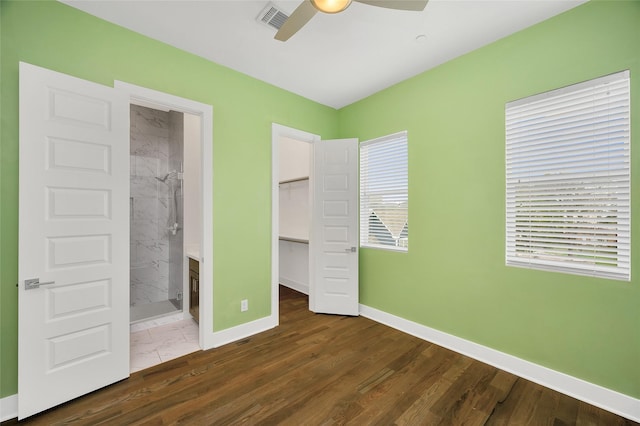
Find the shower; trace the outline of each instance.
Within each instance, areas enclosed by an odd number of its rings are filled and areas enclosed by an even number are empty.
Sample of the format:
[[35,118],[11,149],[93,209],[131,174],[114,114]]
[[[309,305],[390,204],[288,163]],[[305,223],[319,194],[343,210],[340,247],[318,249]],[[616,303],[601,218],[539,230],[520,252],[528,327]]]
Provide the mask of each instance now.
[[130,147],[130,203],[131,207],[130,226],[130,322],[139,322],[182,311],[184,287],[183,205],[184,135],[183,114],[175,111],[166,111],[131,105]]

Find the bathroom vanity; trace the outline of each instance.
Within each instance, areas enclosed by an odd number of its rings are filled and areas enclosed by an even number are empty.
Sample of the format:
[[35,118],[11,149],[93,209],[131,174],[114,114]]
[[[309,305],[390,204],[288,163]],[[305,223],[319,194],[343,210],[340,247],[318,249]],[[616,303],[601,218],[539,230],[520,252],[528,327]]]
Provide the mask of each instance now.
[[199,256],[194,255],[190,253],[188,254],[189,272],[189,312],[193,317],[196,322],[199,322]]

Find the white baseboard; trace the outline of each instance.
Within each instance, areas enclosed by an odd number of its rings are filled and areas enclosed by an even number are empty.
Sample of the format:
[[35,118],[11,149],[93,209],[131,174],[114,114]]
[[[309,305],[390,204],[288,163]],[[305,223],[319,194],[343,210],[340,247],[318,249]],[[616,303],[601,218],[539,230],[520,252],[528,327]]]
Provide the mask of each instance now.
[[360,314],[375,321],[470,357],[541,385],[614,413],[640,423],[640,400],[629,396],[539,365],[467,340],[434,329],[396,316],[365,305],[360,305]]
[[4,422],[18,417],[18,398],[17,393],[0,399],[0,421]]
[[[204,346],[204,350],[222,346],[222,345],[236,341],[273,328],[279,324],[274,317],[269,316],[244,324],[214,333],[207,333]],[[17,418],[18,402],[17,393],[4,398],[0,399],[0,422]]]
[[282,277],[279,279],[279,283],[282,285],[297,291],[307,295],[309,294],[309,288],[308,284],[305,284],[298,282]]
[[278,324],[277,318],[272,316],[262,318],[221,331],[211,333],[204,346],[203,350],[219,347],[242,339],[276,327]]
[[[360,314],[375,321],[470,357],[539,384],[637,422],[640,422],[640,400],[629,396],[510,355],[393,315],[365,305],[360,305]],[[204,350],[221,346],[276,327],[278,323],[276,318],[269,316],[228,329],[212,333]],[[16,394],[0,399],[0,421],[6,421],[17,417],[18,399]]]

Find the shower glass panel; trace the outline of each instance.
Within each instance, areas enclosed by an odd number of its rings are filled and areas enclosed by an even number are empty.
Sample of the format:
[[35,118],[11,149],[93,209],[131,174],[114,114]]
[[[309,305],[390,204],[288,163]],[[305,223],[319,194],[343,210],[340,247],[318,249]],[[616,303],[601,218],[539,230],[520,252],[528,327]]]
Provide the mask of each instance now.
[[161,111],[131,104],[130,165],[130,181],[131,185],[130,202],[130,254],[130,284],[131,322],[137,322],[182,311],[183,265],[183,204],[182,200],[183,186],[182,176],[183,158],[183,114],[172,111]]

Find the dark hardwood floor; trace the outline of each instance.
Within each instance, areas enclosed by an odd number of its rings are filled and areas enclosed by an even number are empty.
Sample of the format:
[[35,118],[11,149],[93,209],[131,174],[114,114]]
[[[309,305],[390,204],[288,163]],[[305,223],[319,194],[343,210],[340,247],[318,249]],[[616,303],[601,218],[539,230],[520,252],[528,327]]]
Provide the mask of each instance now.
[[273,425],[331,425],[335,424],[376,425],[630,425],[635,423],[469,358],[361,317],[316,315],[308,311],[306,296],[281,286],[281,325],[274,329],[220,348],[191,354],[131,375],[128,379],[21,422],[13,420],[2,424],[56,425],[61,424],[102,425],[162,425],[167,424],[212,425],[256,424]]

